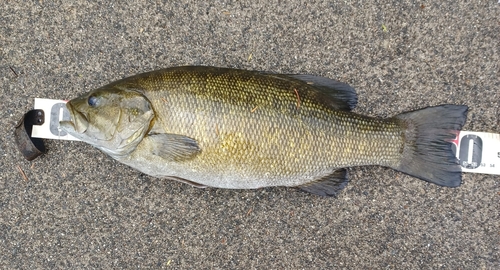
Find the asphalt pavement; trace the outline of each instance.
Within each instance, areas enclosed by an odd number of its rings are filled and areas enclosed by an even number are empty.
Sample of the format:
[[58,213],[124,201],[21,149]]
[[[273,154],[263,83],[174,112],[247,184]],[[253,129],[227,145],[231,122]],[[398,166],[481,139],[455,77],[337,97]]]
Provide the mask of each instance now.
[[359,100],[356,112],[373,116],[388,117],[405,111],[446,103],[469,105],[470,111],[464,130],[500,133],[500,4],[496,1],[220,1],[11,1],[0,4],[0,135],[0,269],[159,268],[192,269],[500,269],[500,176],[465,173],[460,188],[442,188],[383,167],[349,168],[350,183],[338,198],[325,198],[283,187],[251,190],[196,189],[185,184],[149,177],[116,162],[90,146],[80,142],[47,140],[47,154],[31,162],[24,160],[13,140],[14,125],[33,105],[34,98],[70,99],[109,82],[142,72],[179,65],[207,65],[286,73],[303,73],[324,76],[348,83],[357,89]]

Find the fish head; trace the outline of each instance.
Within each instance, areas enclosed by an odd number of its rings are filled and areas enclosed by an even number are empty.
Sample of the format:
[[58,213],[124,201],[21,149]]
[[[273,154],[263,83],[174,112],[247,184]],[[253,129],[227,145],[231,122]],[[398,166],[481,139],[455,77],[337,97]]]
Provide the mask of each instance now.
[[60,127],[71,135],[85,142],[90,144],[115,158],[126,155],[132,152],[141,141],[150,128],[154,117],[154,112],[151,103],[144,95],[139,92],[131,90],[124,90],[113,88],[99,88],[69,101],[66,106],[70,113],[71,121],[60,121]]

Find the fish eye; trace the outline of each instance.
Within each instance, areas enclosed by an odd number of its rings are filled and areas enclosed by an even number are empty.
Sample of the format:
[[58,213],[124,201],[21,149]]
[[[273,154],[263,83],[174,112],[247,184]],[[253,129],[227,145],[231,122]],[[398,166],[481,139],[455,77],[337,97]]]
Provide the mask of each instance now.
[[89,96],[87,102],[90,107],[94,107],[97,106],[98,99],[96,98],[98,97],[93,96]]

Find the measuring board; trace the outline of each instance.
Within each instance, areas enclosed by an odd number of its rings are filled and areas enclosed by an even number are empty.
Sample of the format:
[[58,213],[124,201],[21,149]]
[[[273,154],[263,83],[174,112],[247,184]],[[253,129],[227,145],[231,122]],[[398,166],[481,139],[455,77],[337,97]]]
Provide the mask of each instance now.
[[[453,150],[459,160],[463,172],[494,174],[500,175],[500,134],[468,131],[461,131],[453,143]],[[45,99],[36,98],[34,108],[45,111],[45,120],[42,125],[33,125],[31,137],[37,138],[67,140],[73,140],[77,141],[80,140],[68,134],[59,128],[59,121],[70,121],[70,115],[65,105],[66,101],[61,100]]]

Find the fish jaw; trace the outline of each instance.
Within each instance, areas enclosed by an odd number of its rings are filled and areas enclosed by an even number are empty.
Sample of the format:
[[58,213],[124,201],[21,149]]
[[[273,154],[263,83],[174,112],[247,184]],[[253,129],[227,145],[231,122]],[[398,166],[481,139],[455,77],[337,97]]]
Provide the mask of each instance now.
[[73,134],[72,133],[83,133],[88,129],[89,123],[87,117],[82,113],[78,111],[72,106],[71,102],[67,102],[66,106],[70,114],[71,120],[72,121],[61,121],[60,123],[61,127],[66,128],[67,128],[66,132],[70,133],[72,136]]
[[78,139],[88,143],[95,146],[96,141],[91,138],[85,133],[89,127],[89,123],[86,117],[81,113],[75,110],[72,105],[68,102],[66,106],[70,114],[71,121],[60,121],[59,124],[60,128],[72,136]]

